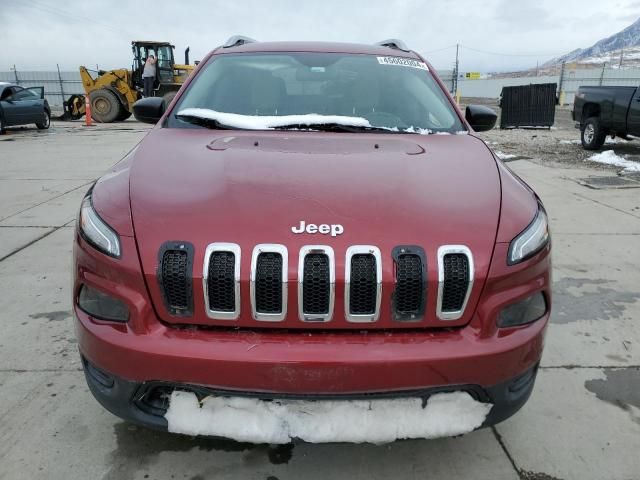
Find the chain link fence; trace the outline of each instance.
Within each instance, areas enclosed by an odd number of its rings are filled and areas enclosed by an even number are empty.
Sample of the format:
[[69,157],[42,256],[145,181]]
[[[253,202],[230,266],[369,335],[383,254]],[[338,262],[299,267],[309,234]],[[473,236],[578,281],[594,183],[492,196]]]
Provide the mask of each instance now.
[[458,86],[461,96],[466,97],[489,98],[499,98],[503,87],[534,84],[553,83],[558,84],[558,96],[564,105],[572,105],[574,96],[580,86],[640,86],[640,69],[620,69],[599,67],[599,68],[577,69],[573,70],[567,68],[562,75],[509,77],[472,80],[460,79]]
[[6,82],[20,85],[26,88],[38,86],[44,86],[45,96],[51,106],[62,106],[64,100],[68,99],[72,94],[84,94],[84,90],[80,76],[79,71],[21,71],[17,69],[13,69],[9,71],[0,72],[0,82]]
[[[503,87],[547,83],[557,83],[559,87],[558,95],[565,104],[572,104],[574,95],[580,86],[585,85],[624,86],[640,86],[640,69],[621,69],[600,67],[574,70],[567,68],[563,75],[507,77],[470,80],[460,77],[458,83],[458,88],[462,97],[492,98],[499,98]],[[62,106],[64,100],[68,99],[71,94],[85,94],[78,71],[21,71],[16,68],[9,71],[0,72],[0,82],[6,82],[15,83],[24,87],[43,86],[47,100],[51,106]],[[449,70],[442,70],[438,72],[445,85],[451,89],[453,84],[453,72]]]

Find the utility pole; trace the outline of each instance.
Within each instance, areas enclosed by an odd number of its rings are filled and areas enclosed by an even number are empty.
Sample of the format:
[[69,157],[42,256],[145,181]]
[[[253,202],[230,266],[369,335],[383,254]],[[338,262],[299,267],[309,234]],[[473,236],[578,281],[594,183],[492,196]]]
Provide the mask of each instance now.
[[625,49],[621,48],[619,64],[619,68],[623,67],[622,66],[623,60],[623,54],[624,50]]
[[453,95],[456,96],[458,89],[459,66],[459,44],[456,44],[456,56],[453,77],[452,85]]
[[559,101],[562,96],[564,79],[565,75],[566,61],[562,61],[561,66],[558,89],[558,97]]
[[15,65],[14,63],[13,68],[16,84],[19,85],[20,85],[20,79],[19,81],[17,70]]
[[60,86],[60,89],[62,101],[64,104],[65,99],[65,95],[63,85],[63,81],[61,75],[60,69],[59,68],[59,64],[56,64],[57,68],[58,77]]
[[601,74],[600,77],[599,82],[599,86],[602,86],[605,72],[606,66],[606,62],[604,62],[602,66]]
[[537,61],[536,66],[536,75],[534,76],[538,77],[539,75],[539,61]]

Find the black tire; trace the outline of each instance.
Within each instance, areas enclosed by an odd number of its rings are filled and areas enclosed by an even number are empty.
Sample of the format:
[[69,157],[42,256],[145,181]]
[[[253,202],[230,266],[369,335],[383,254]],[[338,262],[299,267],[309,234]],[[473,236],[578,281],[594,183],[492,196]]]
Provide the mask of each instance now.
[[130,112],[123,107],[121,105],[121,109],[117,118],[116,121],[124,121],[128,119],[131,115],[131,112]]
[[606,131],[600,127],[600,119],[597,117],[589,117],[581,128],[581,141],[582,145],[585,150],[599,150],[603,145],[606,138]]
[[0,113],[0,135],[4,134],[6,133],[5,126],[5,122],[1,112]]
[[91,111],[91,116],[96,122],[103,123],[111,123],[117,120],[122,106],[117,96],[109,90],[105,89],[100,89],[90,93]]
[[40,130],[44,130],[49,128],[50,126],[50,122],[51,118],[50,116],[50,112],[45,110],[44,115],[46,116],[45,117],[43,121],[44,122],[36,123],[37,128]]

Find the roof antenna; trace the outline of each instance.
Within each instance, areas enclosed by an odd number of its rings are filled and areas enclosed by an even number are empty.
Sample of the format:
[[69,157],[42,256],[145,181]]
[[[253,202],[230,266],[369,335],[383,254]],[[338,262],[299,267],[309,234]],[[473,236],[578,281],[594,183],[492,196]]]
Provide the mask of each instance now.
[[249,37],[238,35],[236,35],[231,37],[223,44],[223,48],[229,48],[239,46],[250,43],[254,43],[257,41]]

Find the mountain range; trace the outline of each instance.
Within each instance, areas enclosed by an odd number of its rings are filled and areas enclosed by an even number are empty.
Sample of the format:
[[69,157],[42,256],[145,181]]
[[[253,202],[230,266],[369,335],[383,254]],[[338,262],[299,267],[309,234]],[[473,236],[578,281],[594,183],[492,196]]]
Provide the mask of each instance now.
[[590,47],[581,49],[576,49],[560,57],[554,58],[541,66],[546,67],[561,64],[563,61],[569,63],[596,64],[601,64],[606,63],[610,66],[619,66],[621,53],[624,64],[626,65],[630,62],[636,64],[640,62],[640,18],[631,25],[619,32],[604,39],[600,40]]

